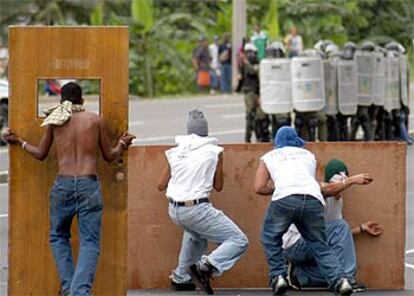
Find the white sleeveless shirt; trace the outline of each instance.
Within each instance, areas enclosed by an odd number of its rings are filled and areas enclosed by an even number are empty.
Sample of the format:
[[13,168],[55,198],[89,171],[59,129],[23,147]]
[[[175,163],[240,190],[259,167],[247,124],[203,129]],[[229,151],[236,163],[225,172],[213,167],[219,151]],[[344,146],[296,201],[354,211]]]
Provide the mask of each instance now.
[[176,201],[188,201],[208,197],[213,187],[214,178],[219,156],[223,149],[217,145],[217,139],[209,137],[202,137],[192,134],[193,135],[177,136],[176,139],[178,146],[170,149],[165,152],[170,168],[171,175],[166,192],[166,196]]
[[314,154],[307,150],[302,148],[292,147],[284,147],[280,148],[274,149],[263,156],[261,158],[264,162],[274,183],[275,189],[272,196],[272,201],[276,201],[293,194],[305,194],[310,195],[319,200],[325,206],[325,202],[321,192],[320,186],[315,177],[316,169],[316,160]]

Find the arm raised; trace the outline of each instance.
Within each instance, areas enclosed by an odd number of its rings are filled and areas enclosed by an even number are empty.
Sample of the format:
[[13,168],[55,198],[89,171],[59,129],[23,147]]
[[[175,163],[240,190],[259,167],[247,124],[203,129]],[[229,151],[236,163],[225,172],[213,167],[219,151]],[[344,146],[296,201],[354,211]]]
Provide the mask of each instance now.
[[3,137],[9,144],[14,145],[20,145],[25,152],[29,153],[33,157],[41,161],[47,157],[53,142],[53,126],[47,125],[43,134],[40,141],[38,146],[33,145],[23,140],[19,137],[14,132],[10,131],[6,131]]
[[364,173],[345,178],[341,183],[340,181],[336,182],[332,182],[328,183],[324,182],[320,182],[321,191],[323,196],[325,197],[336,196],[343,191],[348,188],[354,185],[366,185],[370,184],[373,180],[373,178],[371,174]]
[[135,139],[135,136],[126,132],[123,133],[115,146],[112,146],[108,136],[108,130],[104,120],[100,117],[99,124],[99,144],[102,155],[105,161],[110,162],[114,161],[114,160],[119,158],[123,153],[132,144],[132,140]]

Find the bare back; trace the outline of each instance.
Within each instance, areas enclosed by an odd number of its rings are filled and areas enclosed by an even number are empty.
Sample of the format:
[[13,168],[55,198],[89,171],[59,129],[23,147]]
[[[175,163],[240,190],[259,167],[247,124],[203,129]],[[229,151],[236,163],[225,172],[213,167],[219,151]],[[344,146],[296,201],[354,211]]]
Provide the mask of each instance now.
[[97,174],[97,160],[99,152],[99,126],[101,119],[98,115],[90,112],[77,112],[72,115],[70,120],[62,126],[53,128],[53,135],[56,143],[58,166],[58,175],[79,176]]

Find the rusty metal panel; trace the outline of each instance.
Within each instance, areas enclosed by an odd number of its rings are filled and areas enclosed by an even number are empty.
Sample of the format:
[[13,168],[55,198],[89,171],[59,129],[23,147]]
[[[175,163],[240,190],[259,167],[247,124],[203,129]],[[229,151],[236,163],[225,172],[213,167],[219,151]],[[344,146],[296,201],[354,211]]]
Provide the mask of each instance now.
[[[404,285],[405,210],[406,175],[406,144],[378,142],[376,143],[316,143],[308,144],[308,148],[316,154],[319,163],[318,176],[321,181],[325,163],[333,158],[339,158],[349,165],[351,175],[368,171],[374,175],[375,180],[371,185],[351,187],[344,195],[344,216],[351,226],[356,226],[367,220],[376,220],[384,226],[384,233],[378,238],[361,236],[356,239],[358,262],[358,270],[357,279],[366,283],[370,289],[402,289]],[[132,147],[129,156],[129,184],[128,197],[129,201],[128,216],[129,231],[128,236],[128,287],[132,289],[145,288],[165,288],[169,286],[169,275],[176,266],[181,242],[181,230],[172,223],[168,215],[168,203],[164,194],[157,191],[156,186],[160,174],[166,162],[163,152],[170,147],[164,146]],[[224,191],[212,195],[213,203],[235,221],[248,236],[250,243],[247,253],[234,268],[212,283],[216,287],[267,287],[267,266],[260,240],[260,232],[265,212],[270,198],[256,195],[253,191],[253,182],[259,157],[272,147],[268,144],[234,144],[224,145]]]
[[[10,97],[10,128],[31,143],[38,143],[42,132],[40,127],[41,119],[37,117],[37,79],[52,78],[100,79],[100,106],[101,114],[108,123],[112,137],[127,129],[128,119],[128,27],[29,27],[21,26],[10,28],[10,64],[9,75],[11,92]],[[46,161],[41,163],[33,159],[18,147],[10,147],[9,236],[9,272],[8,291],[9,295],[57,295],[59,286],[56,268],[49,245],[49,192],[57,170],[54,146]],[[127,265],[127,178],[114,178],[127,174],[127,156],[124,156],[124,164],[109,164],[99,161],[99,171],[104,199],[104,210],[100,258],[93,292],[98,295],[126,295]],[[75,224],[72,228],[74,252],[77,253],[77,230]]]

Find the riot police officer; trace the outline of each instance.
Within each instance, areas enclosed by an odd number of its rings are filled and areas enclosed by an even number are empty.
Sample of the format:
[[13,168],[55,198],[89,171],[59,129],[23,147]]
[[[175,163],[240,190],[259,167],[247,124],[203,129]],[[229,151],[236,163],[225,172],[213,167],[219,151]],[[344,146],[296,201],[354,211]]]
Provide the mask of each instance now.
[[346,42],[340,54],[341,59],[338,62],[338,112],[336,116],[338,129],[339,129],[339,141],[349,141],[350,139],[349,127],[348,123],[350,116],[355,116],[357,113],[357,66],[354,57],[357,48],[355,43],[351,42]]
[[388,111],[386,119],[386,129],[391,136],[390,139],[400,139],[406,141],[411,144],[412,140],[409,136],[407,130],[407,120],[409,112],[408,104],[409,88],[408,69],[406,57],[404,55],[405,50],[403,46],[396,42],[391,42],[385,46],[387,53],[388,66],[387,71],[389,82],[387,86],[390,89],[387,89],[388,99],[386,106]]
[[324,92],[323,69],[321,54],[317,51],[313,49],[307,49],[298,57],[292,58],[291,66],[292,68],[291,74],[292,80],[292,96],[295,115],[295,127],[300,137],[308,141],[316,141],[316,133],[318,130],[318,137],[319,141],[326,141],[326,117],[324,112],[325,102]]
[[277,41],[269,45],[266,49],[266,58],[261,60],[260,65],[260,101],[262,110],[270,115],[272,138],[274,138],[278,129],[283,126],[291,126],[291,113],[293,110],[291,93],[290,64],[290,60],[285,57],[285,50],[282,42]]
[[324,76],[325,88],[326,104],[325,108],[327,132],[327,141],[339,141],[340,138],[339,133],[339,127],[337,119],[338,109],[338,77],[337,73],[338,63],[341,57],[340,55],[338,46],[334,43],[330,43],[324,47]]
[[245,96],[246,121],[245,140],[247,143],[251,142],[252,133],[254,131],[257,141],[262,142],[267,142],[270,140],[269,129],[269,122],[268,115],[261,109],[259,101],[259,62],[257,56],[257,48],[251,43],[246,43],[244,47],[244,54],[241,58],[240,68],[239,70],[242,77],[243,77],[242,90]]
[[359,126],[361,126],[364,133],[364,141],[374,141],[374,135],[370,119],[369,108],[373,102],[373,93],[374,71],[374,57],[373,52],[375,49],[375,44],[369,41],[367,41],[362,44],[361,49],[356,52],[355,57],[357,63],[358,75],[358,103],[357,114],[351,118],[351,139],[356,141],[356,136]]

